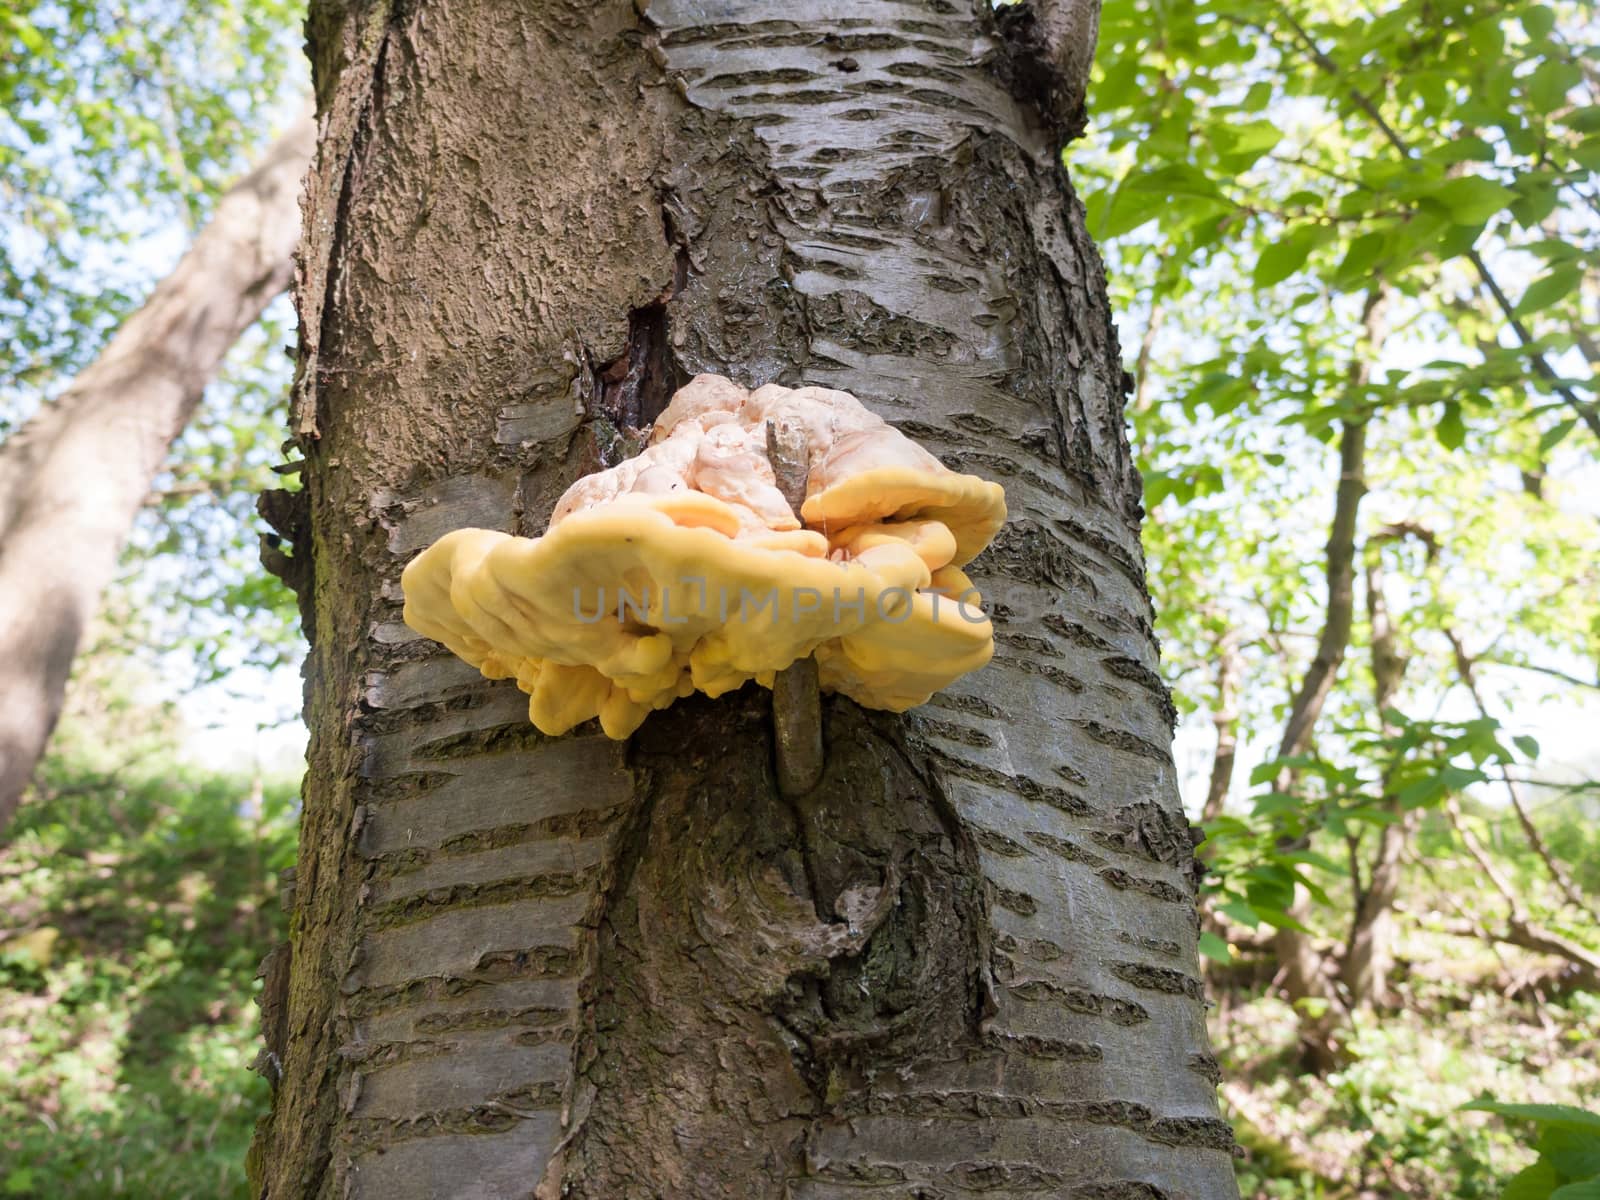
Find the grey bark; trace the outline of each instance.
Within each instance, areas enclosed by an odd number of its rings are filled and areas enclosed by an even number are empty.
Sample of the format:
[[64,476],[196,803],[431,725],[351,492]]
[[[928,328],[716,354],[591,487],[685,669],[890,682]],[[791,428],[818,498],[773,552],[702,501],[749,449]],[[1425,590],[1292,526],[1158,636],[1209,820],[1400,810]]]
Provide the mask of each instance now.
[[[1196,964],[1193,860],[1170,752],[1172,708],[1158,677],[1138,534],[1139,492],[1120,417],[1125,384],[1098,261],[1028,77],[997,37],[987,2],[668,0],[507,6],[315,4],[308,27],[324,121],[297,290],[304,333],[297,400],[308,504],[291,560],[308,583],[310,756],[276,1100],[251,1153],[257,1195],[276,1197],[901,1197],[1233,1197],[1232,1134],[1218,1116]],[[407,559],[446,530],[472,524],[537,535],[566,484],[631,450],[676,383],[696,372],[846,388],[946,460],[1005,483],[1013,518],[974,571],[998,624],[996,662],[902,718],[825,697],[823,781],[792,799],[774,786],[769,693],[679,701],[621,745],[588,730],[553,740],[535,733],[516,689],[487,681],[399,624],[397,576]]]
[[210,221],[175,268],[68,389],[0,446],[0,662],[7,664],[0,674],[0,829],[13,813],[58,719],[73,658],[150,485],[229,348],[288,282],[299,225],[298,192],[312,149],[314,131],[310,115],[303,116],[266,152],[260,163],[221,198]]

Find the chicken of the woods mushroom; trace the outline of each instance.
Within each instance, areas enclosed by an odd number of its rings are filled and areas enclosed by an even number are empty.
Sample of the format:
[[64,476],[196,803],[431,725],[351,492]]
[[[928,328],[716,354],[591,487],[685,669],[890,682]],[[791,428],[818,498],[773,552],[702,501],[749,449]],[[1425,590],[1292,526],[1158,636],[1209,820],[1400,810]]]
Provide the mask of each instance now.
[[[403,576],[405,622],[493,678],[513,678],[530,697],[530,721],[555,736],[594,716],[610,738],[627,738],[649,713],[697,690],[715,698],[753,679],[770,688],[775,674],[807,655],[816,656],[821,690],[841,693],[868,707],[903,712],[991,658],[994,633],[963,567],[988,544],[1006,518],[1001,486],[951,470],[845,392],[815,387],[745,389],[721,376],[699,375],[678,391],[656,421],[648,446],[638,456],[575,482],[557,503],[545,535],[532,539],[466,528],[445,535],[407,566]],[[767,450],[769,423],[805,448],[808,469],[803,507],[796,515],[779,489]]]

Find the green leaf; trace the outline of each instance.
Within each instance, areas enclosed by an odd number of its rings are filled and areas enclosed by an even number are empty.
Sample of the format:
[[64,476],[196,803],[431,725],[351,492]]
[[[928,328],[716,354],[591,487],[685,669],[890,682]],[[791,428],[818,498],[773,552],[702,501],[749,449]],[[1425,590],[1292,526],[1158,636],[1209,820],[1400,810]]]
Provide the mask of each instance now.
[[1548,7],[1540,5],[1527,8],[1520,14],[1520,20],[1526,33],[1531,39],[1539,40],[1548,36],[1555,26],[1555,13]]
[[1531,230],[1541,225],[1561,201],[1561,191],[1566,181],[1563,177],[1546,172],[1523,175],[1518,181],[1519,200],[1512,204],[1509,211],[1513,218],[1522,228]]
[[1396,795],[1396,799],[1401,806],[1407,808],[1414,808],[1430,802],[1442,796],[1446,790],[1442,781],[1438,775],[1429,775],[1401,789]]
[[1232,963],[1232,956],[1228,942],[1209,930],[1202,930],[1199,936],[1198,949],[1203,956],[1225,965]]
[[1538,1125],[1577,1130],[1589,1130],[1600,1136],[1600,1114],[1571,1106],[1552,1104],[1519,1104],[1479,1100],[1463,1106],[1463,1110],[1489,1112],[1506,1118],[1531,1121]]
[[1571,63],[1552,59],[1542,63],[1524,83],[1524,91],[1531,103],[1542,113],[1548,113],[1563,106],[1570,91],[1581,83],[1583,78],[1581,69]]
[[1283,131],[1277,123],[1267,120],[1257,120],[1246,124],[1221,126],[1215,130],[1214,141],[1223,165],[1233,171],[1243,171],[1282,141]]
[[1435,435],[1440,444],[1450,451],[1458,450],[1462,446],[1465,436],[1465,427],[1460,404],[1452,401],[1445,404],[1440,418],[1435,427]]
[[1479,226],[1507,207],[1517,199],[1517,193],[1510,188],[1491,180],[1476,176],[1463,176],[1443,181],[1427,191],[1426,197],[1442,206],[1457,225]]
[[1567,1184],[1550,1193],[1550,1200],[1600,1200],[1600,1175],[1588,1180]]
[[1577,289],[1583,278],[1583,272],[1578,264],[1570,263],[1554,267],[1550,272],[1528,286],[1515,309],[1516,315],[1523,316],[1548,308],[1560,302]]
[[1534,737],[1527,735],[1516,735],[1512,740],[1519,750],[1529,759],[1538,759],[1540,752],[1540,745]]
[[1550,1164],[1541,1160],[1530,1165],[1508,1181],[1500,1196],[1500,1200],[1548,1200],[1553,1190],[1560,1182],[1559,1176]]
[[1579,165],[1590,171],[1600,170],[1600,136],[1591,136],[1586,138],[1576,146],[1571,148],[1571,156]]
[[1543,1129],[1535,1147],[1542,1159],[1550,1162],[1563,1177],[1570,1180],[1585,1180],[1600,1176],[1600,1135],[1555,1127]]
[[1428,160],[1446,165],[1467,161],[1494,162],[1495,158],[1495,151],[1492,145],[1480,137],[1469,135],[1454,138],[1428,151],[1425,156]]
[[1541,456],[1547,454],[1566,438],[1577,425],[1577,418],[1571,418],[1558,423],[1542,433],[1539,442],[1539,451]]
[[1275,779],[1280,772],[1287,768],[1309,767],[1314,768],[1320,765],[1317,759],[1311,755],[1295,755],[1282,758],[1269,759],[1257,764],[1250,772],[1250,784],[1255,785]]
[[1255,905],[1255,910],[1263,922],[1275,928],[1284,929],[1289,929],[1308,934],[1313,932],[1299,920],[1281,909],[1267,908]]
[[1311,850],[1303,850],[1283,856],[1285,860],[1314,866],[1322,870],[1341,877],[1347,872],[1348,868],[1324,855]]
[[1254,84],[1249,88],[1239,106],[1248,112],[1259,112],[1265,110],[1273,98],[1273,89],[1271,84],[1263,81]]
[[1165,206],[1163,199],[1157,193],[1124,187],[1117,189],[1111,196],[1095,227],[1095,237],[1100,240],[1108,240],[1133,231],[1159,215]]
[[1125,178],[1121,186],[1125,190],[1148,192],[1164,196],[1189,196],[1208,199],[1220,199],[1220,193],[1215,182],[1201,170],[1189,164],[1172,164],[1149,171],[1132,174]]
[[1252,906],[1240,900],[1234,900],[1219,907],[1218,911],[1237,923],[1252,929],[1257,928],[1261,923],[1261,919]]
[[1265,248],[1257,261],[1252,278],[1253,286],[1258,290],[1269,288],[1296,273],[1305,263],[1312,249],[1326,237],[1324,227],[1317,225],[1301,225]]
[[1252,809],[1253,815],[1266,816],[1279,813],[1296,811],[1304,806],[1300,796],[1272,791],[1263,794],[1255,799]]
[[1342,283],[1362,278],[1369,274],[1383,253],[1387,240],[1386,233],[1374,231],[1363,234],[1352,240],[1337,271],[1337,279]]

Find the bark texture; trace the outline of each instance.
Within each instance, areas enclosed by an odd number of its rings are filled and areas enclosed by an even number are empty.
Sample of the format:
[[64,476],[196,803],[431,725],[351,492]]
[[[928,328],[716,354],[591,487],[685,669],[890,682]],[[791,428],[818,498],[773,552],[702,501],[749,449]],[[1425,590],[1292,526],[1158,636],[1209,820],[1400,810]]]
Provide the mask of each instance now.
[[[1192,845],[1169,756],[1172,708],[1159,679],[1138,539],[1139,489],[1122,429],[1123,376],[1097,258],[1022,63],[1005,50],[986,2],[695,0],[503,5],[315,4],[309,29],[326,131],[315,170],[298,292],[305,335],[297,400],[309,506],[291,559],[307,590],[311,746],[282,1041],[265,1056],[278,1090],[252,1155],[257,1194],[272,1197],[989,1197],[1234,1197],[1230,1130],[1218,1117],[1196,965]],[[525,698],[411,636],[399,622],[399,570],[440,533],[470,524],[536,535],[568,482],[631,451],[676,384],[696,372],[847,388],[950,463],[1004,482],[1013,518],[974,572],[997,618],[996,662],[902,719],[824,698],[824,778],[809,794],[784,799],[774,781],[769,693],[680,701],[620,745],[589,731],[548,740],[527,725]]]
[[299,224],[298,191],[313,150],[314,126],[308,113],[268,150],[260,163],[221,198],[211,220],[176,267],[66,392],[0,445],[0,659],[7,667],[0,675],[0,830],[4,827],[24,791],[59,716],[73,657],[151,484],[229,348],[289,283]]

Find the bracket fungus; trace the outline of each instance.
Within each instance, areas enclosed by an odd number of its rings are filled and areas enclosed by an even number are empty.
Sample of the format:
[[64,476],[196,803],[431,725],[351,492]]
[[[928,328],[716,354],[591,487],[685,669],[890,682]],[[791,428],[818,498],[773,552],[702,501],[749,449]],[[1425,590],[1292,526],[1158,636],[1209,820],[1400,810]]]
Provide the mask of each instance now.
[[[849,696],[866,707],[904,711],[991,658],[994,633],[963,567],[987,545],[1005,520],[1004,491],[995,483],[955,472],[843,391],[768,385],[751,392],[720,376],[700,375],[678,391],[656,421],[648,446],[637,456],[575,482],[557,503],[545,535],[531,539],[466,528],[443,536],[406,567],[403,577],[405,622],[493,678],[513,678],[530,697],[530,720],[543,732],[557,736],[596,715],[607,736],[626,739],[649,714],[696,690],[715,697],[755,680],[766,686],[795,661],[815,655],[821,689]],[[805,451],[805,498],[797,514],[780,488],[769,453],[770,426]]]

